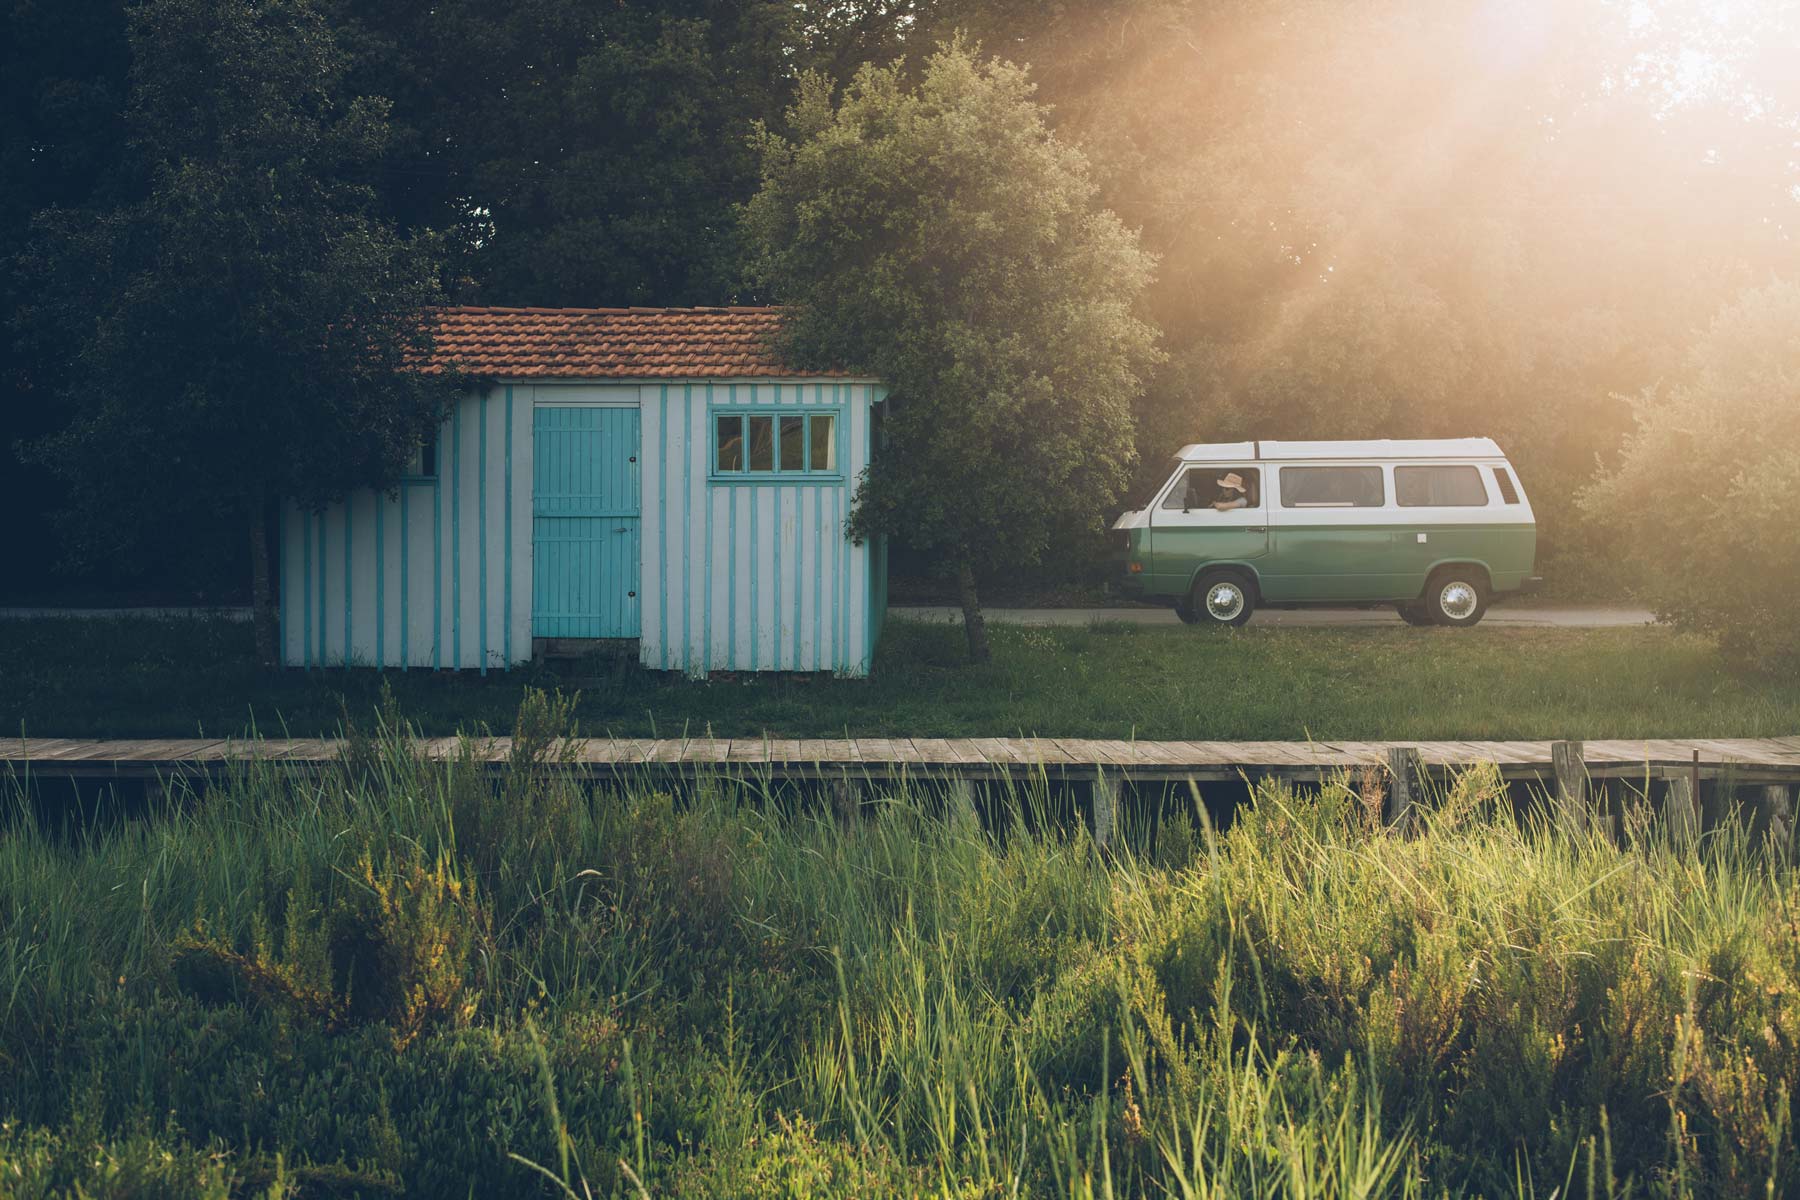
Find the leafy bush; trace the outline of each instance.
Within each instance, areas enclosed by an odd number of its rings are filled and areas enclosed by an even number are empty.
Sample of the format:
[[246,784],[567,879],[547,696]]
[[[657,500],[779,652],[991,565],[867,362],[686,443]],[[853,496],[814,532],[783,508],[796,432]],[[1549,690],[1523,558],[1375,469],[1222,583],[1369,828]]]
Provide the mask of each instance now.
[[1639,398],[1636,428],[1617,471],[1603,475],[1584,500],[1589,512],[1605,521],[1641,569],[1642,589],[1663,618],[1717,637],[1725,650],[1741,663],[1772,671],[1792,669],[1800,658],[1800,463],[1800,283],[1783,282],[1750,291],[1720,313],[1692,351],[1685,376]]

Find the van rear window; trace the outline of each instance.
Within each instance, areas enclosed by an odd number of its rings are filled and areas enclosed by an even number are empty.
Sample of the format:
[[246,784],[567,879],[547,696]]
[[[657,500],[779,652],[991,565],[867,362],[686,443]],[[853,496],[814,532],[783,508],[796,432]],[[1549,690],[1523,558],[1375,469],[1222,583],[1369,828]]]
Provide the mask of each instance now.
[[1483,506],[1487,504],[1487,495],[1477,468],[1471,465],[1444,465],[1440,466],[1397,466],[1394,473],[1397,503],[1404,507],[1460,507]]
[[1281,467],[1280,472],[1280,496],[1283,507],[1292,508],[1319,507],[1379,507],[1384,504],[1385,492],[1381,468],[1377,466],[1321,466],[1317,467]]
[[1520,503],[1519,496],[1509,471],[1504,468],[1497,467],[1493,468],[1495,479],[1500,491],[1504,503],[1511,505]]

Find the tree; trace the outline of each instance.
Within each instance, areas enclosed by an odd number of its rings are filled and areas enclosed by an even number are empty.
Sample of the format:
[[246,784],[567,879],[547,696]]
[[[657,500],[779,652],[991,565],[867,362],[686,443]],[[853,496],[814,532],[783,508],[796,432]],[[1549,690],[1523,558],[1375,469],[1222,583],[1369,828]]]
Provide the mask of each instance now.
[[1699,328],[1738,293],[1775,275],[1800,279],[1793,144],[1800,103],[1792,3],[1719,6],[1660,0],[1623,5],[1604,0],[1357,0],[1343,5],[1281,0],[920,0],[919,34],[961,27],[1032,70],[1058,135],[1087,151],[1105,203],[1135,227],[1160,264],[1145,306],[1172,352],[1139,401],[1139,452],[1151,470],[1179,443],[1249,437],[1414,436],[1423,431],[1494,435],[1512,454],[1539,515],[1547,574],[1596,570],[1591,524],[1572,500],[1600,461],[1613,462],[1633,420],[1625,396],[1678,369]]
[[976,577],[1032,564],[1072,529],[1093,528],[1127,481],[1132,461],[1132,401],[1156,352],[1153,329],[1133,313],[1153,263],[1118,217],[1094,204],[1096,188],[1083,155],[1050,133],[1025,71],[952,43],[928,57],[916,90],[905,86],[898,67],[863,67],[837,104],[824,79],[806,79],[791,119],[793,138],[760,134],[761,187],[745,213],[761,279],[792,311],[784,332],[787,352],[800,364],[839,366],[885,380],[893,396],[885,446],[860,484],[852,515],[852,536],[896,535],[939,558],[958,580],[971,659],[988,659]]
[[1582,500],[1644,566],[1642,588],[1662,618],[1717,638],[1726,652],[1748,668],[1792,671],[1800,661],[1800,491],[1800,283],[1779,282],[1749,292],[1720,312],[1693,350],[1684,376],[1669,386],[1647,390],[1636,404],[1637,425],[1617,470],[1604,474]]
[[36,449],[72,486],[67,524],[76,556],[101,557],[172,544],[166,529],[198,542],[232,528],[248,536],[259,656],[270,663],[276,654],[267,531],[271,508],[281,496],[315,507],[357,488],[390,482],[445,412],[457,382],[406,369],[429,349],[424,314],[438,293],[429,239],[401,240],[368,215],[371,192],[347,179],[382,150],[385,103],[342,94],[343,55],[310,0],[147,0],[129,13],[131,62],[128,128],[145,184],[141,195],[107,208],[46,211],[23,263],[40,297],[24,313],[27,326],[74,332],[69,369],[58,394],[67,422]]
[[755,120],[776,117],[790,104],[799,50],[796,6],[783,0],[535,0],[531,4],[497,5],[487,0],[325,0],[354,60],[352,79],[393,98],[394,149],[374,177],[385,208],[401,226],[423,225],[445,230],[450,264],[466,295],[484,302],[541,305],[717,304],[743,284],[742,251],[734,210],[756,190],[756,164],[748,140]]

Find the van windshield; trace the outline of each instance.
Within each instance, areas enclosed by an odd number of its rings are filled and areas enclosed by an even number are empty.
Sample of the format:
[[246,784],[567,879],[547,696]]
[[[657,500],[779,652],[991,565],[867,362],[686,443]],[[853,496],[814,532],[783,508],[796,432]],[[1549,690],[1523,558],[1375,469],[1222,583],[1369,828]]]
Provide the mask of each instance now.
[[1150,471],[1147,466],[1141,472],[1124,499],[1126,511],[1135,512],[1149,507],[1170,477],[1182,465],[1179,457],[1171,457],[1164,462],[1160,470]]

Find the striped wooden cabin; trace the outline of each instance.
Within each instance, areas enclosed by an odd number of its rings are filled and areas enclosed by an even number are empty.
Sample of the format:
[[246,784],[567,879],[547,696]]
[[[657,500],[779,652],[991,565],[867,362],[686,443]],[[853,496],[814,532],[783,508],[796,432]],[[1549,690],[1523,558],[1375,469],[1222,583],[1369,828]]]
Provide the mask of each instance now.
[[877,439],[884,391],[875,379],[795,373],[774,359],[768,343],[780,316],[768,308],[622,310],[457,308],[440,313],[437,354],[477,380],[391,491],[363,491],[318,513],[289,504],[283,513],[280,583],[284,660],[291,665],[376,665],[407,668],[500,668],[529,660],[545,641],[634,641],[643,666],[701,676],[717,671],[868,672],[886,607],[886,546],[851,541],[844,532],[854,490]]

